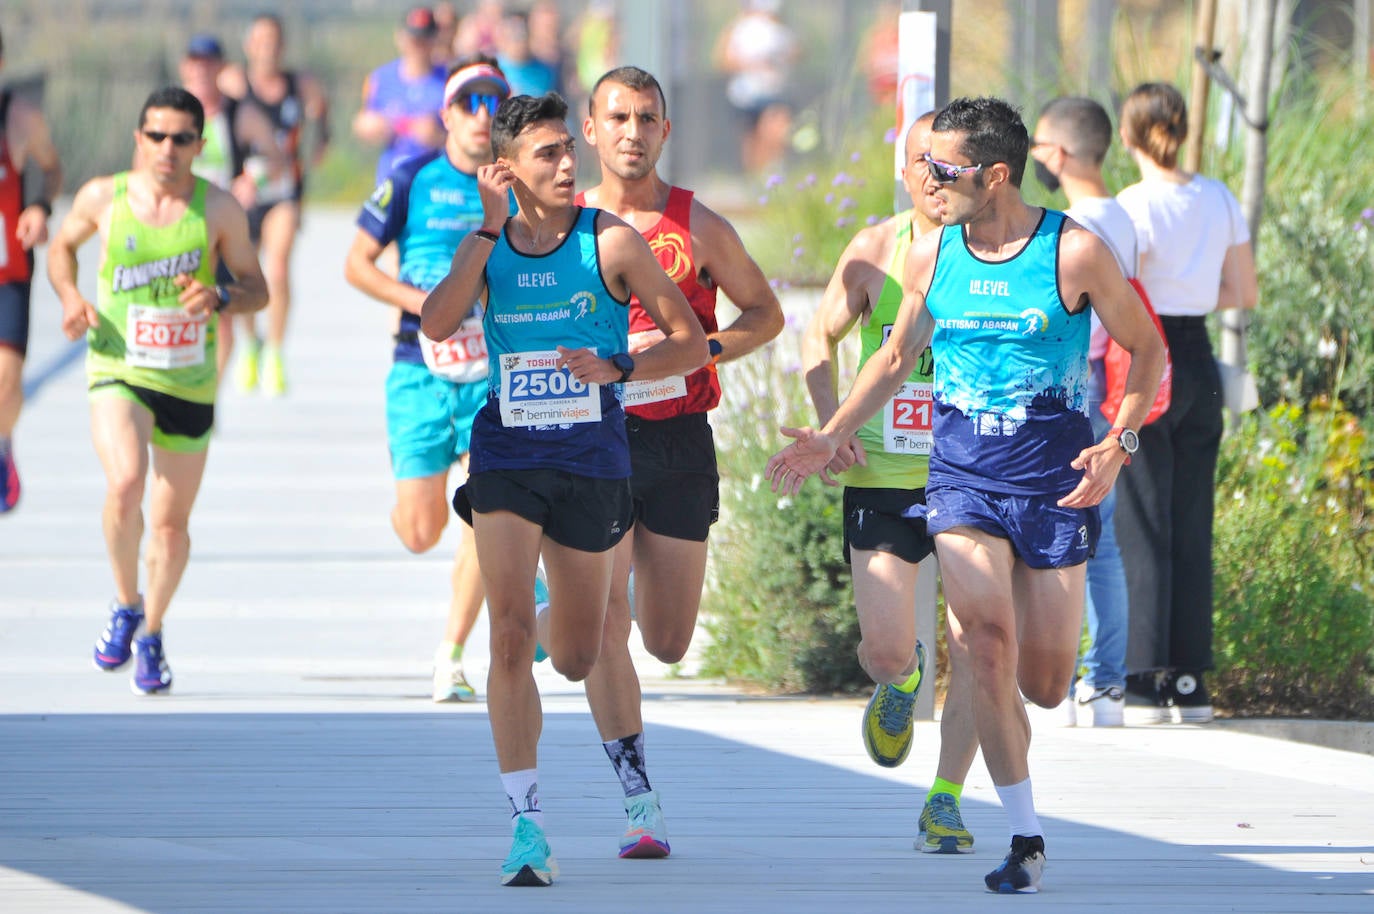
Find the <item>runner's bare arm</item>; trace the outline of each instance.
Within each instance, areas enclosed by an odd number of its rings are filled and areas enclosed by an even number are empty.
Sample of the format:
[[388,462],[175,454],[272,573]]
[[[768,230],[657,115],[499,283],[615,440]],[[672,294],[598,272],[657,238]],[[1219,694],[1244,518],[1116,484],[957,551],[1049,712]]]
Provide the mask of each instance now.
[[[709,358],[705,333],[682,292],[667,276],[642,235],[614,215],[602,211],[597,222],[598,243],[608,290],[622,300],[633,294],[665,335],[664,339],[634,355],[635,367],[631,378],[637,380],[654,380],[688,373],[704,365]],[[613,353],[594,354],[586,350],[564,350],[560,348],[564,363],[579,380],[595,383],[614,383],[621,374],[607,358]]]
[[307,122],[313,125],[313,149],[309,160],[311,169],[319,167],[327,153],[331,139],[328,97],[318,79],[312,73],[301,73],[299,86],[304,104],[304,111]]
[[1218,299],[1218,309],[1238,308],[1249,310],[1254,309],[1258,300],[1258,290],[1253,251],[1251,242],[1247,241],[1228,248],[1223,260],[1221,281]]
[[39,109],[16,99],[11,106],[5,132],[10,144],[12,163],[21,173],[30,161],[41,170],[43,184],[40,197],[30,203],[21,211],[14,231],[24,250],[29,250],[48,241],[47,219],[51,214],[52,201],[60,194],[62,183],[62,170],[58,153],[45,118]]
[[79,189],[73,200],[72,206],[57,233],[51,240],[48,253],[48,278],[62,305],[62,329],[68,339],[75,340],[89,329],[98,325],[98,316],[94,305],[83,297],[77,285],[77,250],[99,230],[101,221],[109,209],[113,198],[113,179],[109,176],[92,179]]
[[380,269],[375,263],[385,248],[374,237],[360,228],[356,233],[346,258],[344,271],[345,279],[352,285],[373,299],[398,308],[404,312],[419,315],[426,296],[424,291],[397,280]]
[[[1065,230],[1060,247],[1060,280],[1067,304],[1086,298],[1113,339],[1132,355],[1124,397],[1115,425],[1137,431],[1148,414],[1157,392],[1164,363],[1164,344],[1137,293],[1124,278],[1113,254],[1095,234],[1076,226]],[[1085,472],[1078,486],[1058,502],[1062,507],[1078,508],[1096,505],[1108,494],[1127,456],[1114,437],[1110,436],[1082,451],[1070,465]]]
[[698,259],[698,266],[706,272],[741,313],[729,326],[721,329],[712,336],[722,349],[715,362],[728,362],[757,349],[776,337],[785,325],[781,306],[765,275],[747,251],[734,227],[725,219],[694,199],[691,220],[693,231],[693,250]]
[[233,277],[233,281],[223,286],[229,298],[227,306],[221,303],[217,286],[213,283],[207,286],[188,275],[181,277],[178,283],[182,289],[179,299],[187,312],[196,316],[207,315],[217,309],[224,313],[252,313],[266,306],[268,298],[267,285],[260,266],[255,248],[250,239],[247,217],[243,209],[230,194],[210,185],[207,189],[206,204],[207,230],[217,257]]
[[[421,330],[434,341],[446,339],[457,331],[463,320],[471,314],[475,303],[486,300],[485,266],[495,245],[489,238],[471,232],[459,245],[454,254],[449,273],[432,289],[421,307]],[[482,232],[500,235],[510,214],[510,194],[517,179],[507,166],[499,163],[481,165],[477,172],[478,186],[484,213]]]
[[809,427],[780,429],[783,434],[796,440],[771,457],[765,470],[774,490],[786,494],[798,492],[806,478],[824,470],[833,457],[838,443],[847,440],[895,393],[914,368],[930,339],[933,323],[925,304],[925,292],[929,287],[938,248],[939,233],[928,233],[913,244],[906,258],[903,281],[904,294],[888,340],[873,354],[860,372],[850,393],[820,431]]
[[246,208],[251,207],[257,201],[258,189],[257,180],[276,181],[287,175],[291,167],[289,158],[281,146],[272,122],[261,109],[250,105],[240,105],[236,110],[236,134],[253,152],[255,157],[260,157],[266,164],[265,173],[259,176],[243,172],[234,178],[232,188],[235,198]]

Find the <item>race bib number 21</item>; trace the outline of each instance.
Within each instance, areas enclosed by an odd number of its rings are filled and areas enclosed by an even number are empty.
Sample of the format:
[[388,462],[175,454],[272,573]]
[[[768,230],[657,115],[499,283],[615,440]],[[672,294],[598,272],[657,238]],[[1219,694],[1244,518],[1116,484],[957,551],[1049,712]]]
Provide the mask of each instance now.
[[601,418],[600,386],[579,381],[565,368],[558,368],[559,355],[555,350],[504,354],[500,358],[501,377],[500,392],[500,407],[503,426],[509,427],[526,427],[600,422]]

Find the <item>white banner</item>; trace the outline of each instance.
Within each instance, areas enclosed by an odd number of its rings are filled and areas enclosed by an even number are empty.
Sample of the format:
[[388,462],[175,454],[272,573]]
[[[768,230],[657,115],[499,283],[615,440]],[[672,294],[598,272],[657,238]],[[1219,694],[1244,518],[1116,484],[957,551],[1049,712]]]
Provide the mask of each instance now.
[[905,164],[904,155],[905,137],[912,123],[923,114],[935,108],[936,84],[937,14],[932,12],[905,12],[899,16],[899,58],[896,112],[897,133],[894,145],[894,179],[896,187],[895,210],[900,211],[912,205],[901,183],[902,170]]

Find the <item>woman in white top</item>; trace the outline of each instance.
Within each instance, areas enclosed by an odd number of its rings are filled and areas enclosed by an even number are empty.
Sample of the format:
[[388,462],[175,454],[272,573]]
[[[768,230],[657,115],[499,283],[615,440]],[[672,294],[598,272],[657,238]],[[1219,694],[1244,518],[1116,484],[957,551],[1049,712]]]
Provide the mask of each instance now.
[[1206,315],[1221,308],[1253,308],[1258,295],[1249,231],[1236,198],[1222,182],[1180,170],[1177,154],[1188,132],[1184,97],[1171,85],[1154,83],[1138,86],[1123,103],[1119,133],[1141,172],[1141,180],[1117,195],[1135,225],[1140,253],[1139,277],[1163,323],[1173,362],[1172,405],[1163,417],[1140,430],[1140,447],[1130,472],[1119,477],[1116,527],[1130,592],[1130,629],[1127,656],[1132,691],[1153,698],[1161,721],[1173,708],[1182,722],[1206,722],[1212,719],[1211,701],[1201,676],[1212,667],[1212,529],[1215,467],[1222,430],[1221,385],[1205,323]]

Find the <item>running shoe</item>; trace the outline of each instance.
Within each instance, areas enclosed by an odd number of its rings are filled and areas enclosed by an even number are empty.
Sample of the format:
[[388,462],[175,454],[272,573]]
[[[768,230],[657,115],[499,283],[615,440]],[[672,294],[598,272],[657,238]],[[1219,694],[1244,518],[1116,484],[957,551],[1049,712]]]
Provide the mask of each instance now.
[[973,853],[974,838],[964,825],[957,799],[949,793],[937,793],[928,799],[923,808],[918,821],[919,832],[916,847],[923,853],[942,854]]
[[260,381],[262,393],[269,397],[279,397],[285,395],[287,388],[283,360],[280,350],[273,346],[264,346],[261,351],[260,368]]
[[239,344],[238,351],[234,361],[233,374],[235,385],[242,392],[250,392],[258,386],[259,380],[259,358],[261,345],[257,338],[250,335]]
[[1075,690],[1072,702],[1078,715],[1087,715],[1086,722],[1093,727],[1121,727],[1124,722],[1125,697],[1123,689],[1117,686],[1097,687],[1080,679]]
[[0,445],[0,513],[5,513],[15,508],[20,497],[21,487],[16,464],[13,457],[12,445],[7,441]]
[[135,694],[150,695],[168,692],[172,685],[172,674],[163,650],[161,634],[139,638],[134,643],[135,652],[137,656],[135,670],[131,684]]
[[923,675],[925,663],[924,646],[918,641],[916,647],[918,670],[921,675],[916,689],[909,693],[901,691],[891,684],[879,684],[866,708],[862,724],[863,741],[870,758],[879,766],[891,768],[900,765],[907,757],[912,746],[914,705]]
[[99,669],[112,672],[127,663],[132,654],[131,645],[135,634],[144,619],[141,602],[133,606],[123,606],[114,601],[111,606],[111,618],[95,644],[94,651],[94,664]]
[[[542,612],[548,609],[550,600],[546,577],[541,563],[536,568],[534,587],[536,618]],[[536,642],[534,659],[536,663],[545,661],[549,656],[541,644]]]
[[628,827],[621,840],[619,854],[620,858],[660,858],[668,856],[670,851],[666,828],[660,805],[657,791],[652,790],[646,793],[624,799],[628,820]]
[[452,659],[442,645],[435,655],[432,685],[433,689],[432,694],[435,703],[473,701],[475,697],[475,689],[466,681],[461,659]]
[[538,887],[549,886],[558,874],[558,869],[542,828],[525,815],[519,815],[516,823],[511,850],[502,866],[501,885],[522,887],[527,886]]
[[1012,838],[1011,849],[998,868],[985,876],[985,885],[989,891],[1001,894],[1035,893],[1039,890],[1046,861],[1043,837],[1039,836],[1028,837],[1017,835]]

